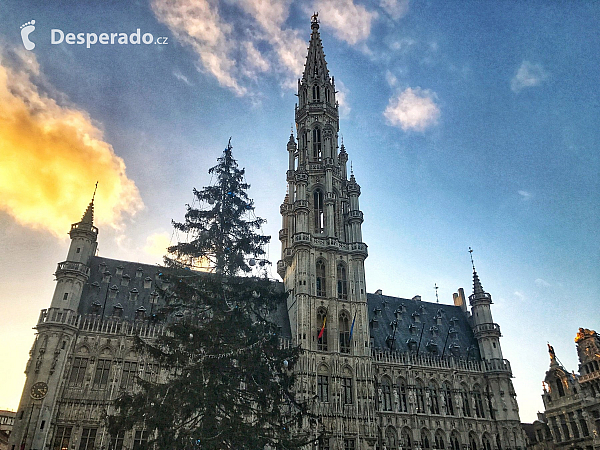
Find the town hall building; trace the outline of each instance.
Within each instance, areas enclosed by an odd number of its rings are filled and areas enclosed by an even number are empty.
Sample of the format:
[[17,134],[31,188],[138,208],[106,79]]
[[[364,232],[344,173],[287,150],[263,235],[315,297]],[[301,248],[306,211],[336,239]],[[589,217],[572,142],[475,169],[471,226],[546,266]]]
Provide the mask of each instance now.
[[[316,15],[311,22],[311,36],[304,72],[298,83],[298,103],[295,109],[297,133],[288,139],[287,193],[281,207],[282,227],[278,235],[283,249],[276,268],[290,296],[277,317],[283,338],[304,350],[295,368],[297,399],[306,403],[317,418],[305,418],[299,429],[316,437],[314,448],[336,450],[376,449],[431,450],[522,450],[525,446],[510,364],[503,356],[500,343],[501,331],[492,318],[492,296],[486,292],[474,267],[472,292],[468,297],[458,288],[452,305],[422,301],[420,297],[402,298],[367,292],[364,262],[368,254],[361,230],[363,215],[358,201],[362,190],[353,173],[347,173],[348,151],[339,141],[339,116],[334,77],[328,72]],[[48,309],[42,310],[36,328],[37,333],[26,369],[27,377],[9,444],[10,450],[131,449],[149,438],[142,429],[112,437],[107,433],[105,420],[118,396],[133,387],[137,378],[152,380],[160,376],[161,368],[146,356],[135,351],[134,336],[150,339],[164,332],[164,324],[149,319],[158,308],[163,284],[160,267],[106,258],[97,254],[98,228],[93,224],[93,200],[81,220],[70,228],[71,243],[65,260],[57,265],[55,292]]]

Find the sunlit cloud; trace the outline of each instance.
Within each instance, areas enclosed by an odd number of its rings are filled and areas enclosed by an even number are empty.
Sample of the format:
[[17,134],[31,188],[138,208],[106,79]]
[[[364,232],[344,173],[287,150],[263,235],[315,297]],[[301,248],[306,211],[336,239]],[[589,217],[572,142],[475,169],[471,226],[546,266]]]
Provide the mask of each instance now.
[[389,125],[396,126],[405,130],[423,131],[429,127],[436,124],[440,116],[440,110],[438,106],[435,102],[436,98],[436,94],[429,90],[424,90],[418,87],[414,88],[409,88],[390,98],[388,105],[383,114]]
[[511,88],[513,92],[517,93],[525,88],[539,86],[548,76],[547,72],[543,68],[541,64],[534,64],[524,60],[511,81]]
[[333,28],[336,37],[353,45],[368,38],[370,34],[371,30],[372,21],[377,18],[377,12],[367,10],[364,6],[357,4],[352,0],[316,0],[313,4],[313,9],[319,12],[319,18],[324,25]]
[[397,20],[403,17],[408,13],[409,7],[409,0],[381,0],[380,3],[381,8],[388,14],[389,14],[392,19]]
[[79,220],[91,199],[95,182],[99,183],[95,206],[95,224],[122,228],[124,214],[133,215],[144,206],[134,182],[127,177],[124,160],[116,155],[111,145],[103,140],[103,133],[86,112],[60,103],[43,92],[33,80],[40,80],[39,64],[32,53],[25,54],[15,51],[10,56],[0,54],[0,208],[24,226],[48,231],[58,236],[65,236],[71,224]]
[[160,233],[155,233],[147,237],[146,244],[143,249],[145,253],[153,257],[159,258],[159,260],[168,253],[167,248],[172,245],[171,240],[170,234],[166,232]]

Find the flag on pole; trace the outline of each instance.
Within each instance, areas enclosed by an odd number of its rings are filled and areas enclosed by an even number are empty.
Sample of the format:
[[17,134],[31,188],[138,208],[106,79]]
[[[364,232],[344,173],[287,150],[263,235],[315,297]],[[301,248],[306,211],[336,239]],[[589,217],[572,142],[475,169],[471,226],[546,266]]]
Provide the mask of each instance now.
[[354,325],[355,325],[355,322],[357,311],[355,311],[354,317],[352,322],[350,332],[348,341],[350,342],[352,338]]
[[324,317],[322,327],[318,335],[318,339],[321,339],[324,333],[325,328],[326,324],[327,316],[327,311]]

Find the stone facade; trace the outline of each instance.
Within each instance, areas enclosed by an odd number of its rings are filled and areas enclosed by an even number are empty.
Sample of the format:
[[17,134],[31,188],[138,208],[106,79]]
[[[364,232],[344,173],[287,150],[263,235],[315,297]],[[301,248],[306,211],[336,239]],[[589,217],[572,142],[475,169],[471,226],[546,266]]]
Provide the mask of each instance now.
[[[546,374],[543,385],[544,389],[542,396],[546,412],[533,425],[544,430],[543,434],[544,440],[551,440],[554,447],[558,449],[591,450],[600,448],[600,337],[595,331],[580,328],[575,339],[579,361],[579,374],[570,373],[560,364],[552,346],[549,345],[550,367]],[[530,439],[530,448],[540,443],[541,436],[536,436],[535,440]]]
[[8,450],[8,440],[12,430],[16,413],[12,411],[0,410],[0,450]]
[[[295,111],[297,138],[291,135],[287,146],[289,165],[287,173],[288,191],[281,208],[283,226],[279,234],[283,254],[276,267],[291,295],[276,315],[284,339],[305,349],[296,367],[298,396],[308,404],[318,419],[306,418],[297,431],[321,438],[315,447],[334,450],[379,449],[517,450],[525,447],[509,362],[502,357],[499,326],[491,318],[492,295],[485,292],[473,267],[473,294],[466,298],[461,288],[454,296],[454,305],[423,302],[419,297],[408,299],[366,293],[364,262],[368,255],[361,231],[363,216],[359,203],[361,188],[347,168],[348,155],[343,144],[338,145],[339,119],[334,78],[329,75],[315,16],[304,74],[298,83],[298,103]],[[107,259],[96,255],[98,229],[93,224],[93,200],[80,222],[71,226],[71,243],[66,260],[58,264],[56,275],[57,285],[50,307],[41,313],[26,372],[27,377],[10,442],[10,449],[130,449],[148,437],[141,428],[112,440],[106,432],[104,420],[117,396],[134,386],[135,377],[157,378],[162,370],[152,359],[134,350],[133,336],[151,338],[163,332],[163,326],[153,315],[162,302],[155,288],[163,288],[160,267]]]

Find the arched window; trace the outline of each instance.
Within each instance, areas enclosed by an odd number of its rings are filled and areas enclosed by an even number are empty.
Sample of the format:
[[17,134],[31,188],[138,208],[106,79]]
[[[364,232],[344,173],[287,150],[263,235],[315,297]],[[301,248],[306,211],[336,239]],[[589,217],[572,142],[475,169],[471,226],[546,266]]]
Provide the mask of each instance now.
[[417,380],[416,385],[417,412],[419,413],[423,413],[425,412],[424,391],[423,383],[419,380]]
[[343,263],[339,263],[337,267],[337,294],[339,299],[347,299],[348,295],[347,294],[347,285],[346,268]]
[[397,449],[397,435],[396,431],[392,426],[388,426],[386,430],[386,443],[387,449]]
[[563,384],[561,379],[560,378],[556,378],[556,384],[558,391],[559,396],[561,397],[565,396],[565,393]]
[[410,431],[410,429],[406,428],[405,427],[402,431],[401,436],[401,441],[402,447],[404,450],[408,450],[412,449],[412,441]]
[[323,298],[326,294],[326,277],[325,264],[323,260],[318,260],[316,264],[316,295]]
[[433,414],[440,414],[439,404],[438,391],[437,386],[433,380],[430,383],[429,387],[430,399],[431,402],[430,407],[430,413]]
[[429,449],[431,448],[430,443],[429,434],[428,430],[422,428],[421,435],[422,449]]
[[399,411],[402,412],[407,412],[408,410],[407,399],[407,388],[405,380],[401,378],[398,382],[399,405]]
[[449,415],[454,415],[454,409],[452,391],[451,386],[447,381],[444,385],[443,389],[443,393],[445,401],[446,407],[446,414]]
[[317,313],[317,322],[318,326],[317,333],[317,349],[321,351],[327,351],[327,336],[326,311],[324,308],[320,308]]
[[433,448],[440,450],[444,450],[445,448],[445,438],[443,433],[440,429],[436,432],[435,439],[435,447]]
[[484,414],[482,395],[480,389],[480,388],[477,384],[474,388],[473,395],[475,407],[475,413],[476,417],[483,418],[485,417],[485,412]]
[[319,368],[317,376],[317,395],[318,399],[322,402],[329,402],[329,395],[328,397],[329,390],[329,383],[328,368],[322,364]]
[[390,381],[387,377],[383,377],[381,384],[382,394],[382,400],[381,398],[382,403],[381,407],[383,411],[392,411],[391,389],[391,385]]
[[350,327],[349,316],[345,311],[340,314],[339,321],[340,345],[340,353],[350,353]]
[[330,103],[330,90],[327,88],[325,88],[325,99],[327,103]]
[[461,390],[461,396],[463,407],[463,415],[467,417],[471,417],[471,414],[470,401],[468,389],[466,385],[462,385]]
[[324,219],[323,198],[323,194],[321,190],[317,189],[313,194],[315,231],[317,233],[322,233],[324,230]]
[[454,430],[451,434],[450,441],[450,450],[460,450],[461,446],[460,445],[460,441],[458,433]]
[[[313,100],[316,101],[320,101],[320,88],[318,85],[314,85],[313,88]],[[315,73],[316,71],[317,70],[315,66]]]
[[314,128],[313,131],[313,158],[316,160],[320,160],[322,157],[322,151],[321,132],[320,128]]
[[482,438],[482,450],[492,450],[491,444],[488,437],[485,434]]
[[476,437],[472,432],[469,437],[469,450],[478,450]]

